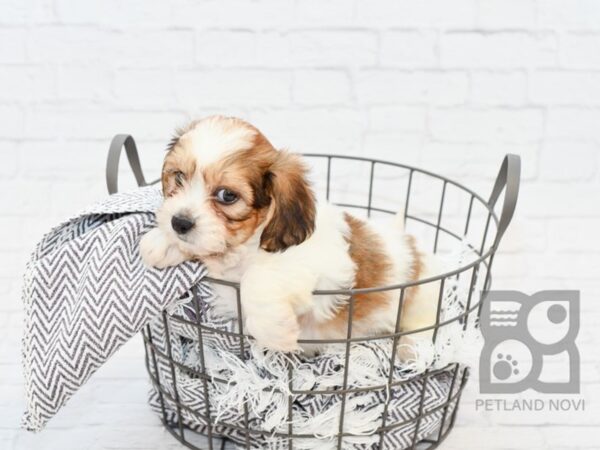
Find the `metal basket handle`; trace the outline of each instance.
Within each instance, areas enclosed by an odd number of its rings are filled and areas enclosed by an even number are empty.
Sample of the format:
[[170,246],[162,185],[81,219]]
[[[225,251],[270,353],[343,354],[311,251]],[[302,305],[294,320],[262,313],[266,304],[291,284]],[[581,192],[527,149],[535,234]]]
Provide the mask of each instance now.
[[498,224],[495,240],[493,245],[494,249],[498,248],[500,241],[509,225],[514,214],[518,197],[520,184],[521,162],[520,156],[513,154],[507,154],[503,161],[490,196],[488,204],[493,210],[502,191],[505,190],[505,193],[500,218]]
[[148,184],[145,180],[141,166],[135,141],[131,135],[123,134],[119,134],[114,137],[110,145],[107,161],[106,170],[106,182],[109,195],[118,192],[118,170],[121,152],[124,146],[129,163],[137,182],[138,186],[145,186]]

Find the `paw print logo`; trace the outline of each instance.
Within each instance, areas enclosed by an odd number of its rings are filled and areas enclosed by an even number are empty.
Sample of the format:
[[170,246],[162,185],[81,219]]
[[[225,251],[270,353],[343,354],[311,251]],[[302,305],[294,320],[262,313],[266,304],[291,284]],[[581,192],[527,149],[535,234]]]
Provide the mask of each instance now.
[[[481,329],[484,339],[484,343],[479,368],[481,393],[519,393],[531,388],[542,393],[579,393],[580,364],[579,353],[574,341],[579,331],[579,291],[541,291],[531,296],[515,291],[489,291],[484,293],[481,320]],[[564,368],[568,381],[542,381],[544,361],[557,355],[566,356],[569,366]]]
[[519,374],[518,364],[517,360],[512,358],[511,354],[503,355],[502,353],[498,353],[496,362],[494,363],[493,370],[494,375],[497,379],[502,380],[506,380],[513,376]]

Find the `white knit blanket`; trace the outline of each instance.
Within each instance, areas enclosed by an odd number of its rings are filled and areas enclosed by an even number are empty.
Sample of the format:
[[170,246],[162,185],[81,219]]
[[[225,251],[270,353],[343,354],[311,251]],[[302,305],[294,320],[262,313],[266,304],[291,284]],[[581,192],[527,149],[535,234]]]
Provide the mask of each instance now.
[[[293,448],[304,450],[332,450],[337,448],[342,396],[335,393],[319,394],[307,393],[290,395],[290,389],[334,392],[342,389],[345,364],[345,345],[332,345],[319,357],[307,359],[299,355],[287,356],[277,352],[265,352],[251,344],[244,345],[242,361],[239,338],[206,331],[210,329],[234,333],[238,330],[236,321],[225,321],[213,314],[209,286],[202,282],[196,289],[196,298],[170,309],[173,317],[168,320],[172,357],[178,364],[171,365],[166,358],[148,358],[148,367],[155,380],[160,380],[162,393],[156,388],[150,389],[150,406],[172,427],[177,429],[179,413],[185,427],[207,435],[206,413],[210,414],[214,436],[224,437],[245,449],[246,436],[252,449],[289,449],[286,437],[291,422],[293,433],[313,436],[294,439]],[[380,437],[376,430],[381,427],[387,402],[386,425],[392,429],[384,435],[384,448],[404,449],[411,447],[417,427],[416,417],[422,412],[426,413],[418,425],[417,440],[433,435],[435,439],[444,413],[452,414],[457,403],[453,401],[447,411],[442,405],[457,393],[465,365],[457,368],[457,382],[452,386],[453,370],[440,369],[446,362],[434,361],[427,383],[412,377],[421,371],[420,363],[408,365],[398,362],[390,369],[391,339],[351,345],[347,386],[348,390],[378,386],[382,388],[368,392],[355,392],[346,394],[344,420],[343,449],[377,449]],[[168,354],[164,320],[160,318],[150,324],[152,343],[161,354]],[[205,392],[200,374],[204,372],[201,361],[197,326],[191,325],[199,320],[203,327],[203,349],[207,373],[214,382],[209,381]],[[393,370],[393,382],[404,382],[388,388],[389,371]],[[420,357],[423,361],[432,357],[433,353],[423,352]],[[177,392],[173,387],[173,370],[176,378]],[[252,430],[247,436],[244,430],[246,424]],[[289,409],[290,398],[292,414],[290,422]],[[248,423],[245,418],[245,406],[248,412]],[[185,407],[178,407],[175,398]],[[420,406],[422,393],[425,401]]]

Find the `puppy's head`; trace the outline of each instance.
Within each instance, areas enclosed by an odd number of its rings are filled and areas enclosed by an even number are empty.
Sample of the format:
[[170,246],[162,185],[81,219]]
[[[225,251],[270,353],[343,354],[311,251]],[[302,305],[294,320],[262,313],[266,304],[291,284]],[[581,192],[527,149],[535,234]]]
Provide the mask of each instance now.
[[239,119],[219,116],[213,116],[190,124],[178,133],[169,147],[162,171],[162,184],[165,201],[157,213],[158,225],[181,251],[195,258],[220,257],[255,236],[261,248],[270,252],[280,251],[304,241],[314,231],[315,207],[314,197],[306,179],[306,170],[299,157],[284,151],[277,151],[255,127]]

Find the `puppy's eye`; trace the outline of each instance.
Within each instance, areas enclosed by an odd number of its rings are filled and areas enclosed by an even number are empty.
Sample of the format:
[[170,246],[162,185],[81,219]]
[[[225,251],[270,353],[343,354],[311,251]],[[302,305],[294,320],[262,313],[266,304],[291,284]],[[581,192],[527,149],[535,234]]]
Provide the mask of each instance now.
[[183,172],[179,171],[174,171],[173,174],[175,178],[175,183],[180,187],[182,186],[184,181],[185,181],[185,176]]
[[220,188],[215,191],[215,196],[218,202],[227,205],[235,203],[239,199],[238,195],[234,192],[226,188]]

